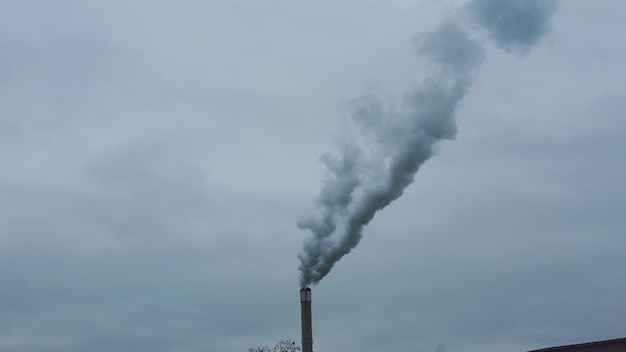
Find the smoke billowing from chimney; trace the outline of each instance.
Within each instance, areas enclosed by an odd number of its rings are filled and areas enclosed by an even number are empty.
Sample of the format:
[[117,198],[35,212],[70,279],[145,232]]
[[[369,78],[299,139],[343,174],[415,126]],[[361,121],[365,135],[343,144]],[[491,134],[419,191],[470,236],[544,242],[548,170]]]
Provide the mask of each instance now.
[[463,24],[463,19],[469,18],[473,24],[470,28],[486,33],[504,51],[525,54],[548,33],[550,19],[556,8],[556,0],[470,0],[455,17],[445,20],[432,32],[417,36],[414,41],[417,54],[432,64],[432,75],[406,94],[402,105],[398,107],[386,105],[373,94],[361,96],[351,102],[352,120],[361,132],[360,138],[344,143],[336,154],[326,154],[321,158],[327,167],[327,176],[316,202],[318,213],[298,221],[298,227],[312,231],[312,236],[307,238],[300,254],[300,286],[305,287],[320,281],[344,255],[350,252],[360,242],[363,227],[371,221],[375,214],[403,194],[405,188],[413,182],[414,176],[423,163],[431,157],[438,142],[454,139],[456,132],[455,112],[459,103],[467,93],[484,57],[483,46]]

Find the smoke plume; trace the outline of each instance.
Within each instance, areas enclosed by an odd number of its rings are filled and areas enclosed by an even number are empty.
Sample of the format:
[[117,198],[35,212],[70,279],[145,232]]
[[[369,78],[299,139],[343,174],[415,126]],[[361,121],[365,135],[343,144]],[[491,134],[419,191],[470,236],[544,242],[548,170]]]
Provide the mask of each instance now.
[[[323,155],[322,160],[327,166],[327,174],[321,191],[316,201],[317,213],[298,221],[298,228],[312,231],[312,236],[306,239],[302,250],[299,254],[300,286],[305,287],[319,282],[343,256],[350,252],[360,241],[364,226],[370,222],[376,213],[401,196],[423,163],[431,157],[438,142],[454,139],[456,133],[455,112],[459,103],[467,93],[484,57],[483,45],[474,37],[484,31],[502,50],[524,54],[548,33],[549,20],[555,9],[555,0],[474,0],[467,3],[456,17],[445,20],[434,31],[414,37],[415,52],[432,66],[432,74],[415,87],[407,91],[400,107],[386,104],[373,94],[364,95],[351,102],[352,120],[361,133],[343,144],[337,153]],[[470,18],[474,26],[463,26],[462,18]],[[477,29],[478,33],[472,34],[467,28]]]

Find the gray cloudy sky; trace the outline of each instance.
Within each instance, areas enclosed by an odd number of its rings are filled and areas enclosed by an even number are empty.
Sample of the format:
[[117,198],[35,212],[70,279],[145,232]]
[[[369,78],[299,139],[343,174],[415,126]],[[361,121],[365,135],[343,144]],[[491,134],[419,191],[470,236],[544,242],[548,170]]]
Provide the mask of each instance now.
[[[288,338],[300,342],[297,256],[308,233],[298,229],[295,222],[312,211],[326,171],[319,156],[334,149],[349,131],[347,102],[372,89],[387,101],[401,101],[402,92],[428,75],[429,66],[416,59],[413,37],[433,29],[464,2],[455,0],[329,1],[25,1],[0,1],[0,351],[111,351],[234,352]],[[457,139],[439,144],[437,154],[425,163],[403,196],[381,212],[365,227],[362,242],[313,289],[314,350],[319,351],[428,351],[469,352],[524,351],[543,347],[625,336],[626,198],[626,50],[623,0],[562,1],[552,20],[550,36],[524,55],[510,55],[485,41],[485,59],[472,87],[457,110]]]

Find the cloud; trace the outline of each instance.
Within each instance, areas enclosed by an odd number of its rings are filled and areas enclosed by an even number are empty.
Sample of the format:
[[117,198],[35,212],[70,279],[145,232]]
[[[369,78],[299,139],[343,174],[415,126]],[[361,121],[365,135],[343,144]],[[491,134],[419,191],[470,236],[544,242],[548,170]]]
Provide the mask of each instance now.
[[[332,169],[356,168],[367,174],[372,157],[395,153],[413,130],[407,127],[416,106],[429,106],[421,117],[428,134],[456,140],[439,145],[410,188],[369,222],[359,247],[313,290],[313,324],[316,350],[395,350],[434,351],[442,341],[450,352],[525,351],[549,346],[619,337],[624,325],[624,216],[624,90],[624,55],[618,34],[624,25],[622,1],[561,1],[550,30],[552,41],[517,60],[486,44],[483,57],[468,55],[482,65],[470,91],[455,111],[459,120],[437,125],[425,117],[452,99],[450,79],[439,86],[409,83],[416,77],[448,78],[467,68],[433,42],[417,61],[415,55],[430,34],[447,27],[450,36],[467,23],[437,24],[458,10],[458,1],[372,2],[344,0],[303,3],[278,0],[266,4],[232,1],[189,1],[183,6],[162,1],[60,2],[0,2],[0,40],[5,54],[0,57],[0,350],[7,351],[242,351],[288,338],[299,341],[298,254],[303,237],[293,221],[313,210],[325,169],[317,160],[341,131],[342,112],[358,110],[357,123],[369,133],[355,134],[357,148],[374,141],[354,166],[331,154],[325,159]],[[386,87],[351,100],[368,79]],[[345,202],[338,192],[327,192],[329,202]],[[467,27],[472,42],[483,44],[480,34]],[[450,59],[444,67],[428,63],[438,57]]]

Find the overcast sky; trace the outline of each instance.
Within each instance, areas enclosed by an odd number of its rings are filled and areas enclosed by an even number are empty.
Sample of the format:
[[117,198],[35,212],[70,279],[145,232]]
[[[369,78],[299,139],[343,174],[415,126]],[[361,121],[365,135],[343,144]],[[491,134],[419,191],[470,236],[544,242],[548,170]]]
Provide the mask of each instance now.
[[[461,0],[183,1],[4,1],[0,8],[0,351],[65,352],[155,351],[188,352],[214,351],[235,352],[289,338],[300,343],[298,256],[308,232],[299,230],[295,222],[313,211],[326,171],[319,157],[334,150],[350,131],[348,102],[372,90],[390,102],[402,101],[402,93],[428,75],[429,67],[417,58],[412,40],[458,11]],[[485,58],[472,87],[457,109],[457,139],[440,143],[436,155],[425,163],[401,198],[382,210],[364,230],[362,242],[312,289],[315,351],[520,352],[545,347],[626,336],[626,233],[626,41],[625,2],[617,0],[569,0],[560,2],[547,37],[524,56],[506,53],[484,39]]]

